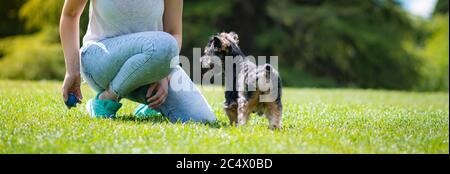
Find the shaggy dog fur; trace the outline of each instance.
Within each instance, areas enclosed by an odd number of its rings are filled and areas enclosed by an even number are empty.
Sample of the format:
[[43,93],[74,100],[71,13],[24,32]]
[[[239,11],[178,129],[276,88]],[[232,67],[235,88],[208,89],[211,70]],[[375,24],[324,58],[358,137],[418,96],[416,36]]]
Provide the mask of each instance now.
[[[281,92],[282,84],[278,72],[270,64],[258,65],[246,58],[238,45],[239,41],[238,35],[234,32],[226,33],[224,32],[210,37],[209,41],[202,56],[200,61],[203,67],[208,67],[210,68],[214,61],[212,58],[214,56],[219,58],[221,62],[226,62],[226,59],[233,59],[233,72],[232,83],[225,83],[226,89],[233,89],[225,91],[225,99],[224,108],[229,119],[231,125],[236,125],[238,126],[246,124],[251,113],[255,112],[259,115],[264,115],[269,121],[269,128],[274,129],[281,128],[282,113]],[[260,100],[268,96],[272,98],[268,101]]]

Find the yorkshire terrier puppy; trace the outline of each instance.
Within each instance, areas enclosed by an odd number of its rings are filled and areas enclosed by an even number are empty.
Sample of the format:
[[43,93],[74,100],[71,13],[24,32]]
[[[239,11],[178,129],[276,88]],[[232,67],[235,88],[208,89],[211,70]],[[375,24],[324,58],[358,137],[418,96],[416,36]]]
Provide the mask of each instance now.
[[[217,61],[221,61],[222,65],[226,62],[231,60],[233,63],[232,77],[225,76],[225,79],[229,79],[233,82],[226,81],[225,86],[226,90],[225,95],[224,109],[230,121],[230,124],[240,126],[246,124],[249,118],[250,114],[255,112],[259,115],[264,115],[269,121],[269,129],[277,129],[281,128],[282,114],[281,91],[282,85],[281,79],[276,69],[269,64],[257,65],[245,56],[239,46],[239,39],[237,34],[233,32],[227,33],[224,32],[210,37],[209,41],[204,50],[204,55],[200,59],[203,68],[211,68],[211,65],[216,65]],[[225,66],[222,67],[225,73]]]

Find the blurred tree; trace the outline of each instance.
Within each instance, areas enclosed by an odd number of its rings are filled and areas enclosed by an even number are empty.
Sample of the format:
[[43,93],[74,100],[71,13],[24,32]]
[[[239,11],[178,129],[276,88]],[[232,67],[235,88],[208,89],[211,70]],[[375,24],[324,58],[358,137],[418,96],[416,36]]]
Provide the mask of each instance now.
[[26,20],[26,27],[29,29],[41,29],[44,27],[57,25],[59,22],[59,17],[61,13],[62,8],[61,8],[65,1],[59,0],[28,0],[22,7],[20,10],[19,15],[21,18]]
[[19,20],[19,17],[18,12],[20,8],[25,2],[27,0],[12,0],[8,1],[4,1],[0,2],[0,38],[12,35],[21,34],[24,32],[23,22]]
[[430,20],[431,25],[430,26],[431,36],[427,40],[422,54],[426,61],[422,68],[424,79],[421,84],[420,89],[425,90],[447,90],[448,92],[449,86],[449,22],[449,16],[447,12],[447,15],[443,15],[435,16],[431,22]]
[[43,0],[26,0],[20,8],[20,10],[16,10],[18,17],[24,21],[26,32],[21,33],[28,35],[15,36],[6,38],[0,40],[0,58],[1,56],[0,66],[9,67],[0,70],[0,78],[26,79],[36,80],[41,79],[62,79],[65,73],[64,66],[64,61],[61,46],[60,47],[58,28],[59,18],[64,1],[58,0],[53,0],[49,1]]
[[435,15],[438,14],[444,14],[449,12],[449,0],[438,0],[433,14]]
[[421,68],[421,73],[422,77],[420,82],[417,88],[420,90],[436,90],[449,91],[449,22],[448,0],[439,0],[436,6],[433,17],[430,21],[425,21],[424,32],[428,33],[426,38],[422,45],[420,45],[424,48],[420,50],[419,55],[423,56],[424,63]]
[[[423,56],[425,54],[414,54],[416,47],[424,47],[430,43],[438,43],[428,39],[425,34],[418,39],[417,33],[424,33],[423,26],[415,24],[413,19],[400,7],[396,0],[245,0],[207,1],[185,0],[182,56],[192,57],[192,48],[204,47],[210,35],[224,31],[236,31],[240,36],[240,43],[245,53],[256,56],[263,55],[269,56],[274,55],[279,56],[280,70],[285,84],[299,86],[329,86],[339,85],[372,88],[411,89],[419,83],[428,83],[418,81],[420,76],[430,76],[423,70],[433,67],[427,64],[428,59],[419,58],[415,55]],[[59,47],[58,22],[64,0],[15,0],[2,2],[0,16],[11,12],[11,20],[0,21],[0,25],[24,27],[18,18],[22,19],[28,31],[14,31],[24,33],[35,33],[28,36],[11,38],[0,40],[0,56],[4,59],[0,63],[23,61],[25,65],[31,61],[33,57],[40,57],[38,62],[62,66],[62,53],[54,49]],[[84,34],[88,21],[88,7],[82,16],[80,38]],[[436,11],[448,11],[448,0],[439,0]],[[50,75],[40,71],[32,71],[38,73],[43,73],[42,78],[53,78],[60,79],[61,75]],[[39,79],[40,75],[24,75],[24,78]],[[5,31],[13,31],[15,27],[6,27]],[[31,54],[18,54],[20,51],[26,51]],[[60,69],[53,68],[55,73],[60,73]],[[438,38],[442,37],[438,34],[429,34]],[[27,55],[30,60],[19,57]],[[9,73],[8,77],[19,78]],[[29,42],[28,46],[20,45]],[[418,41],[423,45],[415,45]],[[432,46],[426,46],[431,50]],[[20,67],[18,62],[16,67]]]
[[59,43],[48,38],[59,31],[56,29],[51,30],[47,29],[32,35],[16,36],[0,40],[0,52],[4,52],[5,55],[3,59],[0,59],[0,66],[5,68],[0,68],[0,78],[23,79],[31,80],[50,79],[62,79],[65,73],[64,60],[62,57],[62,51]]
[[260,33],[256,43],[262,49],[270,50],[275,54],[280,56],[286,66],[298,69],[302,69],[320,76],[332,77],[339,82],[367,88],[379,88],[404,89],[410,88],[415,82],[418,76],[417,67],[419,62],[403,48],[403,43],[413,38],[413,27],[408,16],[395,1],[386,0],[382,1],[378,0],[365,1],[355,0],[340,1],[324,0],[309,1],[311,0],[279,1],[271,0],[267,7],[267,11],[276,23],[265,33]]
[[[30,30],[42,30],[48,28],[58,28],[59,24],[59,21],[64,1],[60,0],[28,0],[21,8],[19,12],[19,17],[25,20],[26,28]],[[88,17],[88,7],[86,7],[80,20],[80,38],[83,37],[86,30],[89,18]],[[59,41],[59,33],[54,33],[53,38]]]
[[189,0],[185,0],[184,4],[183,25],[183,47],[181,51],[181,54],[191,58],[192,56],[192,48],[194,47],[199,48],[204,46],[208,40],[209,36],[214,33],[221,31],[221,30],[218,26],[219,23],[222,23],[221,19],[232,15],[232,11],[230,11],[232,5],[231,1],[207,1]]

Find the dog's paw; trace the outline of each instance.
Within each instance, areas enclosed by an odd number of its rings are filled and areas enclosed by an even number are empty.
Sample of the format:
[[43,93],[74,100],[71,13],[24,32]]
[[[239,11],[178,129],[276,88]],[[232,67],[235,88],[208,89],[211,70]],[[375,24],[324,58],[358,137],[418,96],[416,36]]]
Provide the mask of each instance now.
[[270,126],[269,124],[269,129],[273,130],[277,130],[282,129],[282,126],[278,124],[271,124]]

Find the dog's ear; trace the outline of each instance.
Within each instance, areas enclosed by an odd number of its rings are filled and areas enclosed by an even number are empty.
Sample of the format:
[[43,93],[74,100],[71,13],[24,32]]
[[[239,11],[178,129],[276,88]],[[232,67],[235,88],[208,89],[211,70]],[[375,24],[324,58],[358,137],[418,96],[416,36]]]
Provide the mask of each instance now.
[[212,39],[212,44],[213,44],[215,48],[221,48],[222,46],[222,44],[220,38],[216,36],[215,35]]
[[231,31],[230,33],[229,31],[229,36],[231,36],[231,37],[236,43],[237,45],[239,42],[239,37],[235,32]]

